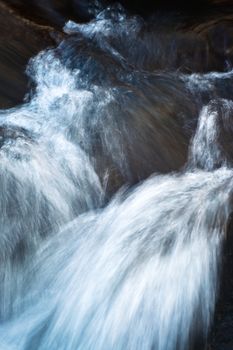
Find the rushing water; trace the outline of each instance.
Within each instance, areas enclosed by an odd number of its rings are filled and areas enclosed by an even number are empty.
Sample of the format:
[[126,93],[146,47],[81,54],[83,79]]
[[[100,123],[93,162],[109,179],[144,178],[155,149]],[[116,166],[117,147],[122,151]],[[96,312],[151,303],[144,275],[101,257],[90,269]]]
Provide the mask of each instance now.
[[[230,91],[222,88],[232,80],[233,72],[185,75],[177,72],[162,72],[154,71],[162,48],[156,33],[146,32],[141,40],[144,23],[139,17],[128,17],[120,7],[100,13],[94,21],[84,25],[68,22],[65,27],[66,37],[58,47],[41,53],[29,63],[28,72],[34,82],[31,93],[22,106],[0,113],[0,187],[1,227],[0,350],[185,350],[204,346],[214,313],[218,284],[221,250],[232,206],[233,171],[231,167],[233,102],[229,100]],[[146,52],[152,44],[159,52]]]

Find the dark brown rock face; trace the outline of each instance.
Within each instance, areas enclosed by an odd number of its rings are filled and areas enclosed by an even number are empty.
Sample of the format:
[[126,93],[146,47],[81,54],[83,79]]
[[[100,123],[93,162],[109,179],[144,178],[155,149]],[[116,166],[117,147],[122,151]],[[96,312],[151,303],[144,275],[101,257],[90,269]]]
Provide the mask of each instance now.
[[20,14],[16,12],[2,2],[0,2],[0,82],[0,107],[3,108],[13,106],[21,102],[27,90],[27,78],[24,72],[29,59],[37,54],[41,50],[54,44],[54,41],[50,35],[53,30],[52,27],[41,25],[20,16]]

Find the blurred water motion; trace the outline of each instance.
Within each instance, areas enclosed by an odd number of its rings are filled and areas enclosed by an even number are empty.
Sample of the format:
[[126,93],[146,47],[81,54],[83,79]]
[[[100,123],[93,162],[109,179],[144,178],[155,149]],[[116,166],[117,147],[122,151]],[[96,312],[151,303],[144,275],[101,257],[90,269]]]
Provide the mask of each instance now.
[[[0,277],[0,350],[11,350],[183,350],[204,348],[215,308],[222,247],[232,208],[233,171],[232,166],[232,128],[233,104],[231,100],[233,73],[228,63],[224,72],[196,73],[175,70],[184,37],[164,38],[158,35],[158,28],[147,29],[142,17],[127,15],[122,7],[117,5],[96,14],[96,18],[87,24],[80,24],[70,21],[63,27],[67,37],[56,48],[44,51],[30,61],[26,71],[33,81],[33,89],[22,106],[0,111],[0,189],[1,226],[0,245],[1,254]],[[190,54],[182,60],[192,64]],[[191,55],[198,54],[193,46]]]

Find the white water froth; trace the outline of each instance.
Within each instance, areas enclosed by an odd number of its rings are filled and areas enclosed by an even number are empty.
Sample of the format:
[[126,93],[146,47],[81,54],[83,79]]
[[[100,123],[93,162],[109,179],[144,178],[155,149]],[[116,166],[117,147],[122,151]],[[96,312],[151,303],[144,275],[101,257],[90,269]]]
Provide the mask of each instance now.
[[118,197],[100,214],[88,214],[72,222],[56,237],[48,242],[40,254],[36,266],[39,273],[31,290],[33,294],[33,306],[26,310],[16,321],[3,328],[1,336],[3,348],[10,349],[29,349],[29,341],[38,349],[96,349],[151,349],[168,350],[176,348],[187,349],[191,337],[196,330],[206,336],[215,305],[219,251],[230,209],[229,203],[232,189],[232,171],[224,168],[211,173],[200,171],[175,176],[155,177],[141,185],[123,201]]
[[[1,288],[1,317],[4,321],[0,327],[0,349],[5,350],[161,350],[190,350],[196,337],[206,338],[212,320],[217,290],[218,269],[222,244],[231,210],[233,171],[229,168],[217,140],[218,112],[207,106],[202,110],[196,134],[191,145],[189,160],[185,172],[165,176],[155,175],[132,190],[122,190],[103,208],[105,193],[95,167],[95,162],[86,150],[93,135],[86,130],[85,119],[89,118],[92,107],[102,112],[114,97],[111,90],[107,91],[97,86],[85,89],[79,79],[79,70],[71,71],[63,66],[52,51],[38,55],[30,69],[37,84],[34,96],[31,101],[18,108],[1,112],[0,119],[3,136],[0,152],[1,160],[0,202],[1,214],[1,242],[4,282]],[[21,242],[31,253],[21,269],[10,259]],[[91,126],[105,128],[93,118]],[[104,98],[100,101],[95,94]]]

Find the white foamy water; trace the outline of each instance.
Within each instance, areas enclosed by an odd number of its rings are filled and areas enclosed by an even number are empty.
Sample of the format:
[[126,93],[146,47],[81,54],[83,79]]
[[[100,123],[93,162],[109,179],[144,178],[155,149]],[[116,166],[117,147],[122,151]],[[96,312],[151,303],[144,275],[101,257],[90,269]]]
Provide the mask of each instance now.
[[[101,213],[86,215],[72,222],[54,238],[46,244],[40,253],[35,268],[39,272],[26,302],[27,307],[23,314],[3,328],[1,335],[2,347],[8,345],[10,349],[30,349],[28,343],[39,349],[174,349],[178,345],[180,349],[187,349],[192,336],[206,336],[214,309],[216,293],[218,264],[221,244],[225,231],[225,224],[229,215],[232,184],[232,170],[221,169],[211,173],[199,171],[178,176],[155,177],[139,187],[124,200],[117,198]],[[27,308],[31,301],[32,307]]]
[[[147,137],[158,138],[158,145],[167,145],[166,158],[172,150],[171,135],[178,135],[178,128],[170,113],[170,89],[166,95],[166,79],[152,75],[153,80],[144,72],[135,76],[130,69],[126,73],[124,58],[122,71],[110,74],[93,59],[98,52],[87,58],[76,47],[80,35],[100,43],[102,33],[113,38],[118,33],[123,37],[140,24],[136,17],[129,21],[125,15],[106,19],[102,14],[90,24],[80,25],[70,22],[66,26],[66,32],[77,37],[71,46],[66,47],[66,40],[57,49],[44,52],[31,61],[28,70],[36,85],[31,99],[20,107],[0,112],[0,154],[1,262],[0,275],[2,283],[0,287],[0,350],[187,350],[205,343],[213,316],[217,294],[222,245],[231,211],[233,172],[219,135],[227,130],[231,119],[232,103],[228,100],[215,100],[202,108],[195,134],[191,141],[187,163],[179,172],[164,175],[154,174],[131,189],[126,186],[132,176],[131,158],[135,156],[137,168],[144,167],[135,150],[140,139],[142,149],[148,141],[148,151],[153,145]],[[154,79],[163,88],[149,91],[161,93],[162,102],[139,92],[142,86],[151,88]],[[122,175],[124,187],[108,201],[107,185],[110,180],[117,182]],[[114,66],[123,59],[110,45],[106,48],[110,65]],[[145,112],[138,117],[131,106],[133,102]],[[123,114],[119,104],[129,102],[127,113]],[[202,79],[221,78],[217,73]],[[117,20],[121,25],[119,30],[113,33]],[[154,155],[162,162],[161,157],[157,148]],[[148,85],[140,85],[142,76]],[[100,78],[95,72],[101,70]],[[137,128],[132,130],[135,120]]]

